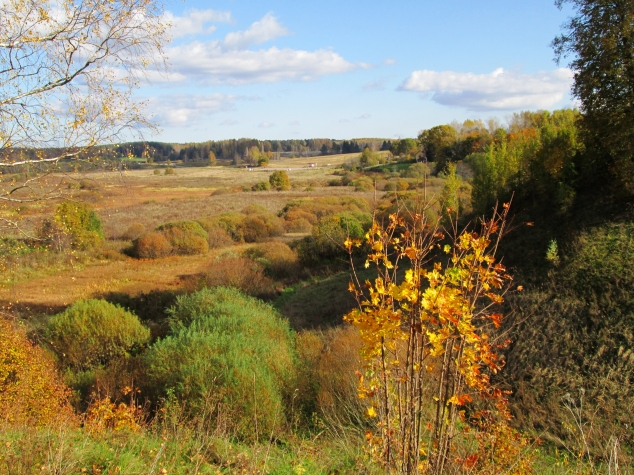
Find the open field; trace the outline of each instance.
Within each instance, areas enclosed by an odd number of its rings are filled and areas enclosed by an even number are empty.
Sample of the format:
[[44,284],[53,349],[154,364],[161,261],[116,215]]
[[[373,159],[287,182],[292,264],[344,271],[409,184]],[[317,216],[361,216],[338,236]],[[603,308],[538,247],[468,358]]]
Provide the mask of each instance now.
[[[359,154],[352,154],[305,159],[285,159],[278,161],[288,172],[294,189],[287,191],[243,192],[241,187],[268,180],[271,168],[257,168],[250,172],[244,168],[226,167],[177,167],[175,175],[154,175],[152,169],[106,172],[102,171],[67,175],[60,178],[91,182],[90,190],[72,190],[73,196],[80,201],[90,201],[102,222],[105,238],[112,243],[110,256],[85,257],[69,255],[49,268],[38,271],[5,273],[0,291],[0,301],[7,305],[50,313],[58,311],[77,300],[98,296],[110,292],[120,292],[132,295],[158,290],[174,290],[181,287],[184,276],[196,274],[221,251],[211,251],[207,256],[174,256],[152,260],[138,260],[119,254],[112,260],[112,252],[117,252],[127,243],[117,240],[133,224],[140,224],[150,230],[163,223],[180,220],[190,220],[232,211],[240,211],[251,204],[258,204],[277,215],[289,201],[301,198],[323,196],[353,196],[373,200],[374,192],[355,192],[354,188],[325,186],[328,180],[334,179],[335,166]],[[35,234],[43,219],[52,215],[56,202],[43,202],[22,211],[20,225],[26,232]],[[290,233],[277,238],[287,242],[302,237],[301,233]],[[332,165],[324,168],[306,168],[310,161]],[[231,252],[240,253],[245,246],[231,246]],[[213,194],[218,189],[228,190],[223,194]],[[305,191],[306,186],[311,186],[312,191]]]

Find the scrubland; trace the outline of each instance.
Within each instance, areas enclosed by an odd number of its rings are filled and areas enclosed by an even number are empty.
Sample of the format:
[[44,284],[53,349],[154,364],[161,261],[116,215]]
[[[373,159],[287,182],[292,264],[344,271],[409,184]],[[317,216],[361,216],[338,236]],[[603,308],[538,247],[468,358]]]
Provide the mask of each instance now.
[[[471,199],[473,168],[462,162],[452,171],[437,173],[424,164],[401,161],[362,171],[341,168],[352,156],[280,160],[267,168],[209,167],[173,167],[174,174],[164,174],[165,166],[127,171],[92,171],[55,176],[70,197],[62,211],[59,201],[41,202],[27,208],[4,208],[5,215],[17,218],[22,232],[3,240],[0,298],[6,316],[3,332],[12,336],[0,345],[3,378],[1,420],[0,473],[202,474],[207,473],[336,474],[385,473],[372,450],[371,434],[381,430],[368,397],[359,399],[365,366],[359,329],[342,320],[358,304],[349,288],[352,275],[360,283],[376,279],[377,271],[362,265],[372,249],[361,244],[355,249],[345,241],[363,238],[374,223],[388,223],[390,215],[427,199],[426,219],[453,227],[446,215],[447,206],[459,212],[460,227],[475,219]],[[509,334],[512,341],[503,352],[509,368],[491,379],[510,394],[511,429],[524,435],[502,472],[478,461],[479,473],[607,473],[620,461],[620,473],[628,473],[630,432],[626,409],[615,405],[619,389],[611,378],[583,393],[584,382],[565,361],[576,345],[593,345],[591,340],[566,327],[570,322],[544,321],[547,311],[589,313],[629,306],[628,291],[612,292],[608,303],[595,285],[611,287],[611,280],[601,281],[601,259],[613,247],[631,253],[631,229],[622,227],[580,236],[581,251],[574,260],[556,249],[545,260],[551,280],[566,289],[556,294],[555,285],[506,297],[508,323],[490,334],[495,341]],[[256,191],[275,169],[287,171],[291,189]],[[631,364],[627,343],[610,343],[596,355],[595,366],[603,369],[601,355],[616,351],[624,366]],[[456,459],[453,471],[475,473],[476,465]],[[455,442],[458,452],[471,450],[469,438]],[[401,264],[397,278],[403,280],[409,264]],[[37,385],[29,382],[34,370],[40,373]]]

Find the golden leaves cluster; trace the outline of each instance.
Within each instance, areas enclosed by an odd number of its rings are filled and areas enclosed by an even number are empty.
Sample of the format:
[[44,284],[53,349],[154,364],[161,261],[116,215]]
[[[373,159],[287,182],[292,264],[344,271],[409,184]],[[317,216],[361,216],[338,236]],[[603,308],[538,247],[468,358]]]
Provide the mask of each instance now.
[[[465,408],[476,400],[489,402],[497,417],[490,417],[491,411],[472,411],[471,417],[479,417],[500,432],[509,419],[505,393],[493,387],[490,376],[500,370],[504,363],[498,352],[507,342],[492,341],[488,331],[502,325],[503,315],[495,311],[512,285],[512,278],[494,255],[504,230],[509,206],[504,206],[492,219],[481,223],[477,231],[467,230],[449,240],[438,224],[427,220],[425,213],[392,214],[386,226],[375,222],[364,238],[369,250],[365,267],[375,266],[378,276],[372,281],[360,282],[355,271],[349,290],[354,293],[359,306],[343,318],[358,328],[363,342],[362,355],[366,364],[364,373],[360,375],[359,396],[369,400],[368,416],[376,421],[377,430],[367,434],[371,452],[387,466],[399,473],[440,473],[461,457],[450,456],[456,449],[455,439],[460,435],[459,424],[469,429]],[[349,239],[344,244],[352,256],[352,248],[362,246],[362,241]],[[473,432],[486,432],[482,423]],[[465,454],[463,460],[474,454]]]

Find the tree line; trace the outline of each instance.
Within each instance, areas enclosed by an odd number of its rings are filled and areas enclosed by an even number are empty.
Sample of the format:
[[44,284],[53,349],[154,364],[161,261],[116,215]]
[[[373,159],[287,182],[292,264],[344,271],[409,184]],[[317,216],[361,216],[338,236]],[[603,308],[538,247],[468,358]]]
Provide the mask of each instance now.
[[185,162],[207,162],[214,159],[228,161],[235,163],[248,163],[252,161],[254,147],[261,154],[271,154],[279,157],[282,153],[286,155],[306,156],[360,153],[366,148],[374,150],[390,150],[392,146],[391,140],[373,138],[342,140],[317,138],[297,140],[262,140],[245,138],[182,144],[162,142],[140,142],[124,143],[106,148],[115,157],[130,157],[143,158],[154,162],[175,161],[179,160]]

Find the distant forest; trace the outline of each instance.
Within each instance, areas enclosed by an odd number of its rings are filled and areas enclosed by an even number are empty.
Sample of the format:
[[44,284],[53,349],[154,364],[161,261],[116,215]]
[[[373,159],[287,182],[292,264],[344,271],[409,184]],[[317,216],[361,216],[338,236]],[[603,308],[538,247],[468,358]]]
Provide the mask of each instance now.
[[253,147],[257,148],[261,153],[272,154],[274,158],[296,156],[308,156],[329,155],[345,153],[360,153],[367,147],[373,150],[390,150],[392,146],[392,140],[374,138],[345,140],[325,139],[281,140],[263,140],[242,138],[226,140],[184,144],[155,142],[143,142],[125,143],[112,147],[115,156],[127,156],[147,159],[154,162],[175,161],[179,160],[185,162],[207,162],[210,158],[210,152],[218,160],[228,160],[235,163],[250,162]]

